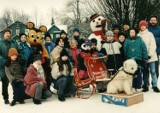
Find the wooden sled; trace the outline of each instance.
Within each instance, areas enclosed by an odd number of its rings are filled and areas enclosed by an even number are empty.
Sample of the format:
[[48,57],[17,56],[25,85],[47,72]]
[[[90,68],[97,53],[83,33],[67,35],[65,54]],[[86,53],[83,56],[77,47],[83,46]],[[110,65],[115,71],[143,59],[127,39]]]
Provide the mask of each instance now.
[[[90,97],[94,94],[95,88],[94,83],[95,85],[96,81],[105,81],[109,80],[107,78],[108,74],[107,76],[107,68],[106,68],[104,63],[102,59],[104,57],[96,58],[91,57],[86,57],[84,60],[86,68],[87,66],[87,71],[89,78],[84,80],[81,80],[78,75],[78,71],[76,68],[74,71],[74,83],[76,87],[76,97],[86,99]],[[85,97],[84,98],[83,94],[79,96],[78,93],[79,89],[83,88],[87,86],[89,86],[89,84],[92,88],[91,87],[91,92],[89,96]]]

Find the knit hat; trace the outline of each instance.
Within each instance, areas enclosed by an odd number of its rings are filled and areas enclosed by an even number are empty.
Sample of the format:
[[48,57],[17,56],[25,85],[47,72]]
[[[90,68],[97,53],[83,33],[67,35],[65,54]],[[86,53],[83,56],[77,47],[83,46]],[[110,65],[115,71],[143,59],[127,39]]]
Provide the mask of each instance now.
[[78,28],[74,28],[73,30],[73,34],[74,32],[78,32],[79,33],[80,32]]
[[94,38],[92,38],[91,41],[91,43],[97,45],[97,40]]
[[14,55],[18,56],[18,53],[16,49],[14,48],[10,48],[8,53],[8,57],[10,57]]
[[100,16],[100,15],[96,13],[97,14],[93,14],[90,18],[90,22],[99,16]]
[[34,62],[40,60],[42,61],[42,58],[40,54],[38,54],[34,56],[33,61]]
[[3,34],[3,35],[7,32],[9,32],[11,35],[11,31],[8,27],[7,29],[4,29]]
[[60,35],[65,34],[67,35],[67,33],[63,30],[62,29]]
[[20,40],[23,35],[28,36],[24,33],[20,33],[19,36],[19,38]]
[[91,46],[91,40],[86,40],[85,42],[85,46]]
[[146,28],[148,28],[148,24],[145,20],[141,20],[143,21],[140,21],[139,26],[140,29],[142,26],[146,26]]
[[107,31],[105,34],[106,37],[111,36],[113,36],[114,35],[112,31]]
[[49,37],[51,40],[51,36],[48,31],[47,33],[46,31],[44,39],[46,39],[46,37]]

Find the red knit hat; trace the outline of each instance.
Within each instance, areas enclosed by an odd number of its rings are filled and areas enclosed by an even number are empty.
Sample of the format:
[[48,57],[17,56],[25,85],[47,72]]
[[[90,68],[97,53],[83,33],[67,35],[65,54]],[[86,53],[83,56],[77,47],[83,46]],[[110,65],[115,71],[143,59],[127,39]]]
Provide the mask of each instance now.
[[14,48],[10,48],[8,53],[8,57],[10,57],[14,55],[17,55],[18,57],[18,53],[16,49]]
[[141,27],[142,26],[146,26],[146,28],[148,28],[148,24],[145,20],[141,20],[143,21],[140,21],[139,26],[140,29]]

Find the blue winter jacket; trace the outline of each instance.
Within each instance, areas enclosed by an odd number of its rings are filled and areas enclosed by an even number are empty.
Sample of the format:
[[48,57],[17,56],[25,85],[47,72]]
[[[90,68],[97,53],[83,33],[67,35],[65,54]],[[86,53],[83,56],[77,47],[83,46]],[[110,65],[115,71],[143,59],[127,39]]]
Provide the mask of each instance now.
[[153,27],[150,25],[148,29],[149,31],[153,33],[154,36],[156,41],[157,49],[156,50],[158,55],[160,55],[160,26],[158,25],[157,25]]

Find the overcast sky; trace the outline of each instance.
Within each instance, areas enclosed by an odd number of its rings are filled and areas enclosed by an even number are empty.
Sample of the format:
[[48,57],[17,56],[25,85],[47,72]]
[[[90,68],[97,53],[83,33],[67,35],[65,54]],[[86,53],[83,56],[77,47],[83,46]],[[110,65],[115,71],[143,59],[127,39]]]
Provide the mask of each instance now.
[[57,11],[61,11],[64,7],[65,3],[67,0],[0,0],[0,17],[2,16],[3,12],[4,9],[7,8],[12,8],[20,10],[18,11],[22,10],[29,14],[31,14],[31,11],[33,15],[34,10],[37,9],[40,15],[41,14],[43,18],[44,23],[43,21],[43,23],[48,24],[50,23],[47,21],[46,22],[46,18],[47,17],[43,17],[43,15],[47,16],[47,15],[49,11],[49,9],[53,8],[52,7],[56,9]]

